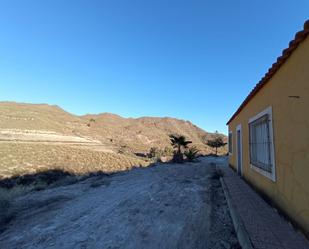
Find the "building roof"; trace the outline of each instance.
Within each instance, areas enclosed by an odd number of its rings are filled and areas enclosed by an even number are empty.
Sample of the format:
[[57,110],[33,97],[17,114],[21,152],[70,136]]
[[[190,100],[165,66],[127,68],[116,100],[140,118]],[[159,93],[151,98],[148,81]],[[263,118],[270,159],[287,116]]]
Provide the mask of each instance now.
[[289,57],[298,46],[301,42],[305,40],[309,33],[309,20],[307,20],[304,24],[304,28],[300,31],[295,34],[295,38],[291,41],[290,42],[288,48],[287,48],[282,51],[282,55],[278,57],[276,62],[272,64],[272,65],[267,72],[264,77],[260,80],[249,94],[242,103],[237,110],[232,116],[227,123],[227,125],[235,118],[248,103],[269,81],[275,73],[276,73]]

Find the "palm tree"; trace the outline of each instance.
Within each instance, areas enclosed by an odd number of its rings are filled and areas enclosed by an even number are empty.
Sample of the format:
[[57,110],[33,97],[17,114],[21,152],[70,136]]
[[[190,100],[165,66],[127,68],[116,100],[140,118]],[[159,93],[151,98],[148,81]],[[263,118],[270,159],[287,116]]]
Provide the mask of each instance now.
[[169,135],[171,143],[172,146],[176,149],[176,153],[174,155],[174,161],[179,162],[183,161],[182,148],[186,148],[189,146],[187,145],[193,142],[191,141],[187,141],[185,137],[186,136],[178,135]]

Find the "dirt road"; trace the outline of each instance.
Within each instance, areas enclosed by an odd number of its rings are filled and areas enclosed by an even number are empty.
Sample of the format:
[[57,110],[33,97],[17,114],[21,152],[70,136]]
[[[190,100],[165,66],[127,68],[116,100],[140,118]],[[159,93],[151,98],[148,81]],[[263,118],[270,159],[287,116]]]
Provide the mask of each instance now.
[[218,177],[215,173],[215,167],[212,163],[225,163],[225,158],[204,158],[198,163],[172,164],[163,164],[151,167],[134,169],[128,172],[120,173],[109,176],[92,177],[78,183],[31,193],[16,200],[12,206],[18,210],[17,216],[9,224],[7,228],[0,236],[0,248],[20,249],[25,248],[33,249],[40,248],[111,248],[152,248],[209,248],[213,249],[226,248],[238,248],[237,240]]

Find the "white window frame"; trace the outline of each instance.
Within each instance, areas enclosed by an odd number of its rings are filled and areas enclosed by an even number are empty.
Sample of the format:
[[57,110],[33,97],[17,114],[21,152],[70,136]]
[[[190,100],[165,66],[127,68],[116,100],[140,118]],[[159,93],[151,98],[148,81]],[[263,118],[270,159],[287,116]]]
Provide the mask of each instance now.
[[234,148],[233,147],[233,132],[231,131],[229,131],[228,141],[228,150],[229,148],[230,144],[229,143],[230,142],[229,139],[230,133],[232,137],[231,141],[232,139],[231,144],[231,151],[232,152],[228,151],[229,153],[229,155],[233,155]]
[[[266,171],[250,163],[250,168],[254,170],[259,173],[268,178],[274,182],[276,181],[276,175],[275,156],[274,142],[273,135],[273,125],[272,112],[272,108],[273,107],[269,106],[261,112],[249,119],[248,125],[250,128],[250,123],[251,123],[265,115],[268,115],[269,119],[269,136],[271,143],[270,149],[271,161],[272,168],[271,172]],[[250,136],[249,138],[249,143],[250,141]],[[250,156],[250,151],[249,153],[249,158]]]

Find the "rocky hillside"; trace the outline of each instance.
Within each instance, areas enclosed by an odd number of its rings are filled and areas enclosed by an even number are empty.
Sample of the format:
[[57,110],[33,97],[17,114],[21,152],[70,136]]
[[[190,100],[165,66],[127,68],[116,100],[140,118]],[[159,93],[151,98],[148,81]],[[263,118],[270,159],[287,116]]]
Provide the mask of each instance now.
[[[176,134],[185,135],[203,154],[212,153],[211,149],[206,145],[206,141],[214,135],[204,131],[190,122],[173,118],[144,117],[135,119],[131,118],[124,118],[114,114],[107,113],[92,115],[76,116],[65,111],[59,107],[45,104],[29,104],[9,102],[0,102],[0,147],[4,148],[0,164],[0,172],[5,163],[6,172],[11,172],[7,167],[12,167],[16,170],[27,167],[54,167],[70,165],[77,165],[82,169],[84,164],[89,168],[93,164],[99,164],[93,166],[97,170],[100,163],[105,166],[99,169],[111,167],[112,163],[117,161],[117,171],[122,160],[124,169],[130,167],[134,164],[145,165],[145,160],[135,156],[145,154],[153,147],[162,148],[170,147],[169,134]],[[227,148],[222,148],[219,153],[225,153]],[[37,148],[30,152],[28,148]],[[114,154],[107,158],[106,154]],[[123,160],[124,156],[130,159]],[[105,158],[111,159],[105,162]]]
[[184,136],[193,142],[193,144],[205,153],[211,152],[205,144],[207,140],[211,138],[213,134],[204,131],[191,123],[192,122],[166,117],[162,118],[154,117],[144,117],[135,119],[131,118],[123,118],[117,115],[106,113],[96,115],[87,115],[80,117],[86,122],[88,122],[89,129],[89,133],[91,137],[104,143],[109,143],[113,145],[124,147],[134,152],[148,152],[151,147],[157,147],[162,148],[170,146],[169,134],[179,134]]
[[69,134],[73,132],[75,128],[81,129],[84,126],[81,119],[78,117],[66,112],[62,109],[57,106],[53,105],[41,104],[28,104],[9,102],[0,102],[0,128],[3,129],[31,130],[42,130],[62,133],[63,134]]

